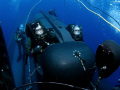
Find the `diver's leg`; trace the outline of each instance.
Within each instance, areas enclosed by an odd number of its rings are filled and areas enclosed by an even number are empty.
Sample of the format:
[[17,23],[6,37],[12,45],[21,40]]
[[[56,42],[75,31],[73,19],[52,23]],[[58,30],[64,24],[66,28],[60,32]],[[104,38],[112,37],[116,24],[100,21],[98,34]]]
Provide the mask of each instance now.
[[21,54],[21,46],[20,42],[17,43],[19,53],[19,57]]
[[25,51],[25,40],[23,39],[21,43],[23,48],[23,55]]
[[25,46],[25,40],[22,40],[21,44],[22,44],[23,51],[22,55],[23,55],[22,59],[23,57],[23,63],[25,64],[26,59],[26,55]]
[[17,61],[20,61],[21,59],[21,43],[19,42],[17,43],[18,47],[19,55],[17,59]]

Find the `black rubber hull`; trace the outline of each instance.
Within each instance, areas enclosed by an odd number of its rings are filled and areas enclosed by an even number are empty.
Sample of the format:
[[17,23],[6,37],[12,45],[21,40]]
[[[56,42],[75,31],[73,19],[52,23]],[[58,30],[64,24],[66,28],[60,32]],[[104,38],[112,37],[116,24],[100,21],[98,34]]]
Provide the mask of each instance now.
[[[95,61],[94,54],[92,50],[83,42],[66,42],[64,43],[60,43],[54,44],[50,46],[47,47],[43,52],[41,56],[42,64],[44,79],[45,81],[56,82],[65,83],[77,86],[86,87],[89,83],[93,75],[94,71],[93,66],[94,68]],[[75,50],[80,52],[81,53],[80,55],[81,59],[85,61],[84,64],[86,71],[84,71],[83,67],[80,60],[76,57],[73,54],[73,53]]]

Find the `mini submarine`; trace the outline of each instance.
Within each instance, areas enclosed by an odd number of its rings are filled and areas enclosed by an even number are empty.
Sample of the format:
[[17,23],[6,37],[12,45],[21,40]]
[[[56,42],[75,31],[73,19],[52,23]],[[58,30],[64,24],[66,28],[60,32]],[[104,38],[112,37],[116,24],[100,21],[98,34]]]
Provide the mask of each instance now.
[[[69,31],[69,30],[66,29],[67,25],[57,18],[56,14],[47,13],[41,10],[40,13],[36,14],[33,18],[26,26],[26,33],[30,34],[29,29],[31,29],[29,25],[33,22],[38,21],[40,21],[46,29],[47,30],[51,29],[55,34],[56,36],[57,42],[54,43],[47,46],[41,54],[42,65],[43,75],[43,81],[46,82],[54,82],[66,84],[84,88],[88,88],[91,87],[91,80],[93,76],[95,71],[95,67],[97,67],[99,74],[99,76],[98,81],[102,79],[102,78],[106,78],[112,74],[118,67],[120,63],[119,64],[120,54],[120,47],[117,43],[112,40],[107,40],[100,44],[97,49],[96,53],[95,55],[93,51],[85,42],[78,40],[76,41],[71,35]],[[66,89],[69,87],[62,87],[63,85],[60,86],[56,85],[50,85],[52,84],[45,86],[45,88],[46,90],[50,88],[56,90],[56,89],[60,90],[62,89]],[[69,90],[73,90],[77,88],[73,88]],[[93,88],[97,87],[98,86],[94,86]]]
[[42,65],[44,81],[49,82],[56,82],[68,84],[77,86],[86,87],[90,81],[94,73],[95,69],[96,68],[93,68],[95,64],[95,56],[93,51],[92,50],[85,42],[81,41],[75,41],[72,37],[68,30],[66,29],[67,25],[66,25],[54,15],[44,12],[41,9],[40,13],[36,14],[32,21],[28,23],[26,27],[26,31],[27,35],[30,35],[32,33],[30,29],[31,29],[30,25],[31,23],[36,21],[40,21],[44,27],[48,30],[50,29],[51,30],[55,33],[57,41],[56,43],[51,44],[45,48],[41,54]]
[[[95,54],[93,51],[84,41],[75,41],[72,37],[69,31],[66,29],[67,25],[57,18],[56,15],[45,12],[41,10],[40,12],[35,15],[31,21],[26,24],[26,32],[27,36],[31,34],[31,32],[29,32],[30,27],[28,26],[33,22],[39,21],[45,26],[46,30],[50,29],[51,30],[55,33],[56,37],[56,41],[45,48],[41,54],[41,58],[40,59],[42,60],[41,65],[43,73],[43,77],[42,75],[43,80],[33,83],[35,82],[29,83],[31,84],[20,86],[22,87],[15,88],[15,83],[13,82],[7,85],[4,83],[2,87],[0,88],[5,88],[9,87],[15,90],[17,90],[33,84],[42,84],[39,88],[39,90],[46,90],[50,89],[55,90],[67,90],[65,89],[74,90],[96,90],[97,86],[97,84],[93,86],[91,83],[95,70],[95,68],[97,68],[99,75],[99,76],[98,80],[109,77],[119,66],[120,62],[120,47],[115,41],[111,40],[107,40],[100,44],[97,49]],[[6,57],[8,61],[4,62],[3,59],[3,55],[1,51],[0,61],[2,61],[1,66],[0,64],[0,69],[7,68],[4,66],[9,66],[9,67],[6,71],[11,78],[7,79],[7,78],[5,79],[8,80],[3,82],[8,82],[14,81],[10,65],[8,56]],[[0,48],[4,47],[7,55],[6,47],[1,43]],[[1,78],[3,77],[2,72],[0,73]],[[41,75],[37,75],[38,78],[41,78]],[[3,43],[5,44],[5,42],[3,39]],[[1,27],[0,31],[2,31]],[[0,34],[3,35],[1,32]]]

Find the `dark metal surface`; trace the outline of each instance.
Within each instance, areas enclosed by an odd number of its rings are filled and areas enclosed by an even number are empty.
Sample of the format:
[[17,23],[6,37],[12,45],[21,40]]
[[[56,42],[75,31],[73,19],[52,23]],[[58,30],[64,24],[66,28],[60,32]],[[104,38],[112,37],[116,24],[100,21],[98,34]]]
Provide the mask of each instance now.
[[0,27],[0,90],[11,90],[16,87],[15,86],[13,75],[12,72],[9,58],[6,45],[4,37],[1,26]]
[[[90,81],[92,77],[94,72],[94,68],[93,68],[95,63],[94,52],[83,42],[76,42],[72,41],[74,42],[69,42],[54,44],[46,48],[41,55],[43,57],[41,58],[42,62],[43,74],[46,81],[52,81],[66,83],[78,86],[82,86],[83,87],[87,86]],[[85,61],[84,63],[86,70],[85,72],[84,70],[81,61],[76,57],[73,55],[73,51],[75,51],[76,50],[80,52],[80,57]]]
[[115,42],[111,40],[107,40],[105,41],[100,45],[99,46],[96,52],[96,63],[100,77],[104,78],[108,77],[119,67],[120,61],[120,46]]

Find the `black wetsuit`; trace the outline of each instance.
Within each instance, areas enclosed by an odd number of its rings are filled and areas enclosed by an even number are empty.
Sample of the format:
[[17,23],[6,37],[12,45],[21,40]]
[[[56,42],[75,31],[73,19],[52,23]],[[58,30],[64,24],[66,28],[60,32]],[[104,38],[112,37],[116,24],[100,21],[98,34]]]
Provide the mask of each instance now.
[[[19,54],[17,61],[19,61],[20,60],[22,55],[21,50],[22,46],[23,48],[23,58],[25,55],[25,35],[24,37],[25,32],[21,31],[20,32],[19,30],[15,32],[15,38],[14,36],[16,43],[17,41],[17,43]],[[22,40],[19,40],[20,39]]]

